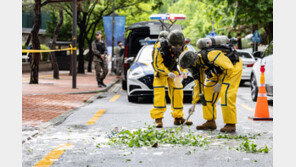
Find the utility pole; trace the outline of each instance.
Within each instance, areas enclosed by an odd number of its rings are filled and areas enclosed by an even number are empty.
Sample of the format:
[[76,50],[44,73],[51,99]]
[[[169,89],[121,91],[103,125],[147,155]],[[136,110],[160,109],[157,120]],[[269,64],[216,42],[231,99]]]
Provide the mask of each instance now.
[[[77,0],[72,0],[72,9],[73,15],[72,13],[73,18],[72,33],[72,47],[75,48],[76,48],[76,43],[77,39],[76,41],[77,31]],[[76,50],[71,50],[72,54],[73,61],[72,68],[72,88],[75,89],[76,87],[76,79],[77,71],[76,67],[77,61],[77,57]]]
[[115,73],[114,72],[114,65],[113,61],[114,57],[114,36],[115,22],[115,9],[114,0],[113,1],[113,6],[112,21],[112,48],[111,63],[111,74]]

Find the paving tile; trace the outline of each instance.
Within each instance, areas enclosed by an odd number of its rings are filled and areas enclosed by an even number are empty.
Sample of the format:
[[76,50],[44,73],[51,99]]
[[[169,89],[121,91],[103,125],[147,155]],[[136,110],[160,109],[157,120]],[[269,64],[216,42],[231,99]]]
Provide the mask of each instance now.
[[[39,72],[39,84],[29,84],[30,74],[28,73],[22,73],[22,122],[23,126],[36,126],[42,123],[47,122],[52,119],[60,115],[65,112],[73,109],[81,105],[96,93],[84,94],[64,94],[67,93],[93,91],[97,90],[102,89],[97,87],[95,74],[93,71],[92,73],[86,72],[86,74],[77,74],[77,89],[72,89],[72,76],[68,76],[69,72],[65,71],[60,71],[60,80],[53,79],[52,72]],[[104,82],[107,85],[116,80],[115,76],[110,76],[108,74]]]

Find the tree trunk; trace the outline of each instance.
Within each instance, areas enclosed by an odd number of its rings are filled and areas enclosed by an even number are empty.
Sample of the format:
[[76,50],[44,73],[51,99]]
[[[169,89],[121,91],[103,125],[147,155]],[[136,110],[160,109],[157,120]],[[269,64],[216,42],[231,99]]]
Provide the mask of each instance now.
[[71,57],[70,60],[70,66],[69,68],[70,72],[69,70],[69,76],[72,76],[72,68],[73,60],[73,56],[69,56]]
[[88,60],[88,72],[92,72],[92,68],[93,54],[91,44],[89,44]]
[[[55,49],[56,41],[57,41],[58,33],[63,22],[63,10],[61,9],[60,8],[59,13],[60,19],[54,31],[52,42],[51,46],[50,47],[52,50]],[[55,52],[51,52],[51,61],[53,69],[53,78],[55,79],[59,79],[59,70],[55,54]]]
[[241,33],[238,33],[237,36],[237,47],[238,49],[242,49],[242,42],[241,37]]
[[29,34],[27,40],[25,44],[26,49],[27,48],[31,40],[31,34]]
[[[83,53],[84,51],[83,47],[84,43],[83,37],[81,37],[81,40],[78,41],[79,48],[78,63],[78,71],[76,72],[84,74],[85,73],[84,66],[84,60]],[[80,38],[80,34],[79,37]]]
[[85,73],[84,66],[84,58],[83,54],[84,50],[85,37],[86,33],[86,28],[85,24],[87,19],[87,13],[82,13],[83,16],[81,21],[78,24],[80,32],[78,38],[78,46],[79,50],[78,61],[78,73],[82,73],[83,74]]
[[[31,31],[31,35],[33,48],[35,50],[40,50],[40,42],[38,37],[38,33],[41,26],[41,0],[35,0],[34,9],[34,22],[33,27]],[[39,69],[40,53],[33,53],[32,56],[31,69],[30,84],[38,84],[38,73]]]
[[267,35],[267,42],[270,43],[273,39],[273,22],[270,22],[264,26],[264,29]]

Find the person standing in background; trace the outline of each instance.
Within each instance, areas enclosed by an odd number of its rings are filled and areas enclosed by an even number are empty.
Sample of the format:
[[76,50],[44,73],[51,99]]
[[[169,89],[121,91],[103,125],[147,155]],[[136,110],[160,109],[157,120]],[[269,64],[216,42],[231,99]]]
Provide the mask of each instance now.
[[105,55],[106,55],[107,51],[106,46],[103,40],[102,39],[102,33],[101,31],[97,31],[96,34],[96,41],[95,39],[92,43],[92,50],[94,54],[94,61],[96,74],[97,84],[98,82],[98,87],[106,87],[106,86],[103,81],[108,73],[107,59]]
[[114,51],[116,58],[116,77],[119,78],[121,74],[122,70],[122,60],[123,62],[122,58],[123,50],[124,49],[122,41],[118,41],[116,48],[115,46],[115,51]]

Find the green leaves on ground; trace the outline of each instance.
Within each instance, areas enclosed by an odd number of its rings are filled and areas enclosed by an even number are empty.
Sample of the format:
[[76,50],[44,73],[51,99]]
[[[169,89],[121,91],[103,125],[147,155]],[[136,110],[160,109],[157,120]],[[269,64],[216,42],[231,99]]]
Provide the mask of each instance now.
[[248,153],[259,153],[257,152],[267,153],[269,152],[269,148],[267,146],[259,148],[257,148],[257,144],[254,143],[247,139],[243,141],[240,146],[235,149],[238,151],[244,151]]
[[135,131],[132,131],[126,130],[119,133],[114,137],[110,141],[114,144],[121,144],[126,145],[130,147],[134,147],[151,146],[156,144],[154,143],[161,144],[174,144],[178,145],[197,146],[202,147],[208,144],[207,138],[204,138],[200,135],[195,135],[191,132],[182,133],[180,128],[174,128],[168,129],[156,130],[154,125],[153,127],[149,125],[147,128],[141,128]]
[[[244,140],[238,147],[234,147],[237,151],[241,151],[249,153],[258,153],[260,152],[265,153],[269,153],[269,148],[266,146],[259,148],[256,146],[258,145],[251,141],[253,139],[258,139],[256,138],[262,135],[260,133],[256,134],[238,135],[222,134],[212,135],[210,134],[208,138],[202,136],[198,134],[195,134],[189,130],[190,131],[182,131],[181,127],[176,128],[164,129],[157,129],[153,126],[148,125],[148,126],[144,128],[140,128],[132,131],[128,130],[123,130],[115,134],[112,139],[111,138],[107,145],[122,145],[130,147],[141,147],[146,146],[155,148],[164,144],[178,145],[187,146],[194,146],[201,147],[208,146],[212,141],[225,139],[230,140]],[[189,155],[193,152],[189,151],[185,155]],[[226,148],[231,149],[229,146]],[[99,144],[96,146],[99,148]]]
[[254,139],[258,136],[262,136],[261,135],[259,132],[258,134],[250,135],[252,134],[244,135],[240,135],[236,136],[225,134],[218,134],[217,137],[219,139],[223,138],[228,139],[246,139],[244,140],[250,139]]
[[[248,153],[256,153],[261,152],[268,153],[269,149],[267,146],[261,148],[257,148],[257,144],[256,144],[249,140],[252,139],[257,139],[255,138],[262,135],[259,132],[258,134],[250,135],[252,134],[244,135],[240,135],[234,136],[226,134],[218,134],[217,137],[219,139],[233,139],[238,140],[236,139],[241,139],[245,140],[239,145],[241,146],[235,148],[237,149],[235,150],[240,151],[244,151]],[[231,149],[230,146],[229,149]]]

